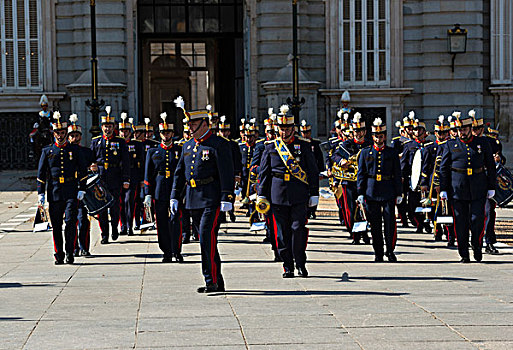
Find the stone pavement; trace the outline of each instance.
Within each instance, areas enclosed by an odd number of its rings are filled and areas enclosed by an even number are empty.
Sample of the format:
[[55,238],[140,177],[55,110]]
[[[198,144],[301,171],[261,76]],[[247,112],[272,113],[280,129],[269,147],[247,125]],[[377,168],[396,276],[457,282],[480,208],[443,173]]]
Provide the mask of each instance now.
[[483,263],[460,264],[457,251],[433,242],[429,234],[414,234],[400,228],[397,250],[399,264],[373,263],[372,247],[363,245],[354,246],[332,216],[311,220],[308,259],[309,278],[281,279],[281,264],[272,262],[270,247],[261,243],[263,235],[248,233],[246,219],[239,215],[237,223],[225,225],[219,239],[227,290],[226,294],[198,295],[194,289],[203,284],[200,268],[199,246],[195,242],[184,246],[186,264],[162,264],[154,231],[132,237],[122,236],[117,242],[105,246],[99,245],[98,225],[94,221],[92,258],[77,258],[75,265],[53,266],[51,233],[31,233],[31,223],[23,216],[34,212],[35,193],[23,190],[23,183],[14,174],[10,191],[4,186],[6,180],[0,180],[0,223],[11,222],[15,229],[0,231],[0,349],[306,349],[513,349],[513,249],[503,248],[498,256],[485,255]]

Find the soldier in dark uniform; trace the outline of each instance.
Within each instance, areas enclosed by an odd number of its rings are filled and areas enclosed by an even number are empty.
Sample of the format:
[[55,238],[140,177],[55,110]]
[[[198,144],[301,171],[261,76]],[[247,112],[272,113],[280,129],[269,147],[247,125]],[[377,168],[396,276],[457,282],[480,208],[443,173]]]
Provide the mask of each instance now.
[[[317,164],[318,169],[320,170],[324,168],[324,159],[322,151],[320,145],[320,140],[312,137],[311,125],[307,124],[306,120],[302,120],[300,128],[301,134],[303,138],[310,140],[311,147]],[[308,218],[316,219],[316,214],[317,206],[308,208]]]
[[251,124],[247,124],[245,131],[245,137],[246,141],[242,143],[239,143],[239,147],[241,155],[242,166],[241,177],[241,181],[243,204],[244,204],[243,208],[249,208],[246,216],[250,216],[254,209],[252,205],[249,204],[249,196],[253,193],[252,186],[254,179],[251,178],[251,173],[250,169],[256,142],[255,126]]
[[[130,164],[128,150],[124,139],[114,136],[115,118],[110,116],[111,108],[106,106],[107,115],[101,117],[102,136],[93,138],[90,147],[94,154],[95,162],[90,166],[93,172],[99,171],[99,174],[106,187],[115,199],[113,204],[109,209],[111,221],[112,233],[112,239],[117,241],[119,234],[118,227],[120,212],[121,188],[128,189],[130,185]],[[109,241],[109,219],[107,210],[103,210],[99,215],[99,220],[102,238],[100,244],[107,244]]]
[[52,144],[53,138],[52,132],[51,121],[52,115],[48,108],[48,99],[46,95],[42,95],[40,101],[41,111],[39,112],[37,120],[35,120],[33,125],[33,129],[29,135],[30,142],[32,146],[31,152],[30,156],[37,162],[40,158],[41,153],[42,149],[48,145]]
[[[432,185],[433,186],[432,197],[438,197],[440,192],[439,169],[440,162],[437,158],[441,151],[441,148],[449,138],[449,125],[442,114],[435,123],[434,128],[434,133],[436,138],[435,142],[429,144],[422,150],[422,166],[420,182],[421,190],[425,197],[429,198],[429,191]],[[444,233],[444,227],[439,224],[435,226],[435,241],[441,241]],[[429,216],[433,219],[442,214],[442,207],[437,200],[436,210]],[[449,246],[453,246],[454,242],[454,238],[451,233],[452,229],[445,232],[448,238]]]
[[[367,216],[371,226],[372,242],[375,254],[375,262],[382,262],[384,253],[390,262],[397,262],[394,252],[397,238],[397,230],[395,216],[395,205],[402,201],[401,172],[399,158],[397,151],[386,145],[386,127],[378,117],[373,123],[372,128],[373,146],[365,148],[361,151],[358,160],[357,186],[358,200],[361,204],[365,203],[368,211]],[[384,222],[384,232],[386,252],[383,252],[383,243],[382,222]]]
[[[69,144],[67,140],[67,122],[60,122],[60,112],[55,112],[53,116],[55,120],[52,126],[55,143],[46,147],[42,151],[38,166],[37,185],[39,206],[45,207],[45,192],[47,192],[49,205],[49,213],[53,228],[54,256],[56,265],[63,264],[65,257],[68,264],[73,264],[74,260],[73,256],[76,237],[77,211],[78,200],[82,200],[85,194],[86,166],[83,160],[78,146]],[[62,232],[63,216],[65,221],[64,242],[64,250]]]
[[133,235],[134,221],[134,213],[136,198],[140,197],[141,182],[143,184],[144,176],[144,164],[145,159],[144,152],[144,146],[140,141],[132,139],[133,127],[133,121],[132,117],[127,123],[126,119],[127,117],[126,113],[122,113],[121,116],[122,121],[119,125],[119,129],[120,137],[125,140],[129,155],[130,169],[130,185],[128,189],[123,189],[121,196],[121,212],[120,210],[121,228],[120,235]]
[[308,235],[308,230],[305,226],[307,222],[307,207],[318,205],[319,183],[319,172],[308,140],[294,136],[294,118],[289,112],[288,106],[284,105],[280,109],[277,121],[279,129],[279,138],[272,141],[267,141],[259,172],[258,201],[269,200],[273,217],[275,238],[280,256],[283,261],[284,278],[294,278],[294,263],[300,276],[307,277],[308,273],[306,266],[306,250]]
[[[493,245],[497,242],[495,230],[496,210],[496,203],[492,198],[486,200],[485,209],[485,224],[486,228],[485,239],[486,245],[485,252],[489,254],[499,254],[499,250]],[[502,146],[499,139],[484,133],[484,122],[483,118],[475,118],[475,111],[473,110],[468,113],[473,119],[473,123],[472,132],[474,137],[482,137],[489,142],[494,158],[495,163],[504,165],[506,161],[505,157],[502,153]]]
[[455,111],[452,115],[448,117],[448,121],[450,126],[449,134],[450,132],[450,138],[453,139],[458,138],[458,130],[460,126],[460,122],[461,112]]
[[241,123],[238,128],[239,128],[239,135],[240,137],[234,141],[240,143],[238,144],[243,143],[246,141],[245,134],[246,120],[247,119],[243,118],[241,119]]
[[[359,152],[366,147],[370,146],[370,142],[366,138],[366,132],[365,121],[361,120],[361,113],[355,113],[352,125],[354,139],[345,140],[342,144],[338,146],[333,155],[332,160],[342,169],[347,169],[351,162],[351,156],[354,160]],[[355,181],[351,180],[342,180],[342,199],[344,203],[345,213],[344,219],[346,223],[346,226],[353,239],[353,244],[359,244],[361,237],[363,238],[365,243],[370,243],[369,239],[366,233],[353,233],[353,227],[356,209],[357,189],[356,178]],[[352,161],[357,162],[357,160]]]
[[408,182],[408,195],[407,199],[408,211],[410,218],[413,218],[417,233],[422,233],[424,228],[428,234],[432,232],[429,222],[424,222],[422,213],[415,213],[416,208],[420,206],[421,196],[420,189],[414,190],[409,186],[411,179],[412,165],[416,152],[422,149],[431,143],[431,141],[426,140],[427,135],[426,130],[425,123],[416,119],[413,125],[414,135],[414,139],[408,142],[404,143],[404,147],[401,159],[401,165],[403,181]]
[[[400,135],[392,139],[391,143],[391,147],[395,149],[398,153],[401,160],[404,147],[404,143],[411,141],[408,133],[405,128],[407,127],[412,129],[412,122],[409,117],[405,117],[402,124],[400,120],[396,122],[396,127],[398,127]],[[402,200],[401,204],[397,205],[398,213],[404,228],[408,228],[408,215],[407,204],[406,200]],[[403,198],[406,198],[407,196],[409,185],[409,179],[402,179],[402,188]],[[413,217],[409,219],[413,221]]]
[[[218,135],[226,139],[229,143],[231,147],[232,153],[232,157],[234,165],[234,174],[235,188],[237,188],[241,182],[242,162],[242,157],[239,148],[239,144],[235,141],[230,139],[231,130],[231,126],[226,120],[226,116],[221,116],[220,121],[218,125]],[[235,217],[234,208],[228,212],[231,222],[235,222],[236,218]]]
[[[136,197],[134,208],[134,230],[139,230],[140,228],[141,220],[143,216],[143,210],[144,188],[144,184],[143,182],[139,185],[138,194]],[[143,158],[142,163],[144,167],[146,154],[147,150],[143,142],[145,141],[145,133],[146,127],[145,123],[140,125],[133,125],[134,135],[134,140],[141,142],[143,149]]]
[[[90,221],[87,209],[83,201],[79,201],[78,206],[78,238],[75,245],[74,256],[77,257],[80,255],[85,256],[90,256]],[[78,145],[81,156],[81,160],[85,163],[85,167],[89,168],[89,166],[94,162],[94,155],[90,148],[81,146],[82,132],[81,126],[77,124],[78,118],[77,114],[73,114],[69,117],[70,123],[68,127],[68,138],[69,144]]]
[[157,148],[150,148],[147,153],[144,178],[145,190],[145,198],[144,203],[145,207],[151,207],[153,198],[155,202],[155,208],[158,240],[159,246],[163,253],[163,258],[162,262],[172,262],[173,257],[179,262],[183,262],[183,258],[181,254],[182,234],[180,227],[180,223],[183,205],[180,205],[177,212],[172,215],[169,212],[169,204],[175,171],[182,151],[181,147],[173,143],[174,125],[166,123],[167,113],[162,113],[161,117],[163,121],[159,126],[161,143]]
[[459,138],[447,141],[446,146],[442,147],[440,173],[441,199],[452,199],[453,214],[459,253],[461,257],[461,262],[466,263],[470,262],[469,253],[469,228],[472,234],[471,240],[475,261],[482,261],[482,241],[485,231],[485,219],[484,215],[486,199],[493,197],[495,193],[496,175],[495,165],[489,142],[482,138],[473,137],[471,132],[472,124],[472,118],[467,117],[460,119]]
[[207,111],[197,111],[185,112],[183,99],[179,97],[174,102],[183,110],[188,122],[193,138],[187,141],[183,146],[182,153],[175,172],[170,204],[172,213],[175,214],[178,210],[179,201],[185,192],[185,207],[190,211],[194,224],[199,231],[202,262],[202,269],[206,285],[197,289],[199,293],[207,293],[225,290],[224,280],[221,273],[221,262],[217,246],[217,239],[219,227],[219,211],[227,212],[233,208],[234,170],[230,144],[225,139],[213,134],[209,128]]

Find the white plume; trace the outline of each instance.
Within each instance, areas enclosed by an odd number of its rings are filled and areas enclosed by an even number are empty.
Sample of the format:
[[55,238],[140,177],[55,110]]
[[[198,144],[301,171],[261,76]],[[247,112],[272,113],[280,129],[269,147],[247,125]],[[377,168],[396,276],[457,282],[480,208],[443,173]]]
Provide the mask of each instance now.
[[398,128],[402,127],[401,126],[401,122],[400,121],[396,121],[395,126]]
[[184,124],[188,122],[187,118],[184,118],[182,121]]
[[451,116],[448,117],[448,122],[451,123],[453,119],[453,117]]
[[133,125],[133,120],[134,122],[133,118],[129,118],[129,123]]
[[255,124],[256,122],[256,118],[251,118],[249,121],[250,124]]
[[167,118],[167,114],[168,113],[164,112],[160,114],[161,119],[164,121],[165,124]]
[[70,122],[74,124],[78,121],[78,117],[77,114],[71,114],[69,118]]
[[458,111],[454,111],[452,114],[452,116],[457,117],[455,118],[460,118],[461,114],[462,113]]
[[212,107],[209,103],[206,107],[206,108],[210,113],[212,111]]
[[241,118],[241,124],[245,124],[245,118]]
[[357,112],[357,114],[356,112],[353,119],[353,123],[359,123],[361,119],[361,113]]
[[382,119],[378,117],[378,118],[375,119],[373,123],[374,126],[381,126],[382,124]]
[[276,116],[277,118],[276,114],[272,114],[270,117],[270,118],[273,122],[276,121]]
[[341,110],[340,109],[337,113],[338,118],[341,119],[342,117],[342,115],[343,111]]
[[273,113],[273,108],[271,107],[269,108],[268,109],[268,114],[270,117]]
[[59,111],[55,111],[53,114],[53,118],[57,120],[60,120],[61,116],[60,112]]
[[470,117],[475,118],[476,113],[477,112],[473,109],[469,111],[468,114]]
[[408,118],[413,120],[414,118],[415,120],[415,113],[414,111],[410,111],[408,117]]
[[301,126],[305,127],[307,124],[306,120],[302,120],[301,122]]
[[347,113],[345,113],[343,117],[345,119],[343,120],[347,122],[349,118],[349,114]]
[[419,120],[417,119],[415,119],[414,123],[417,124],[419,123]]
[[144,121],[147,126],[150,122],[150,118],[146,117],[145,119],[144,117]]
[[225,117],[224,115],[220,117],[220,121],[221,123],[225,123],[226,121],[226,115]]
[[106,105],[105,110],[108,116],[109,115],[110,115],[112,109],[111,106],[107,106]]
[[438,118],[439,123],[442,124],[443,124],[445,118],[444,115],[440,115]]
[[127,117],[127,113],[123,112],[122,114],[121,112],[121,118],[123,121],[124,123]]
[[176,106],[177,107],[182,109],[186,109],[183,107],[185,107],[185,103],[182,96],[178,96],[174,101],[174,102]]
[[285,105],[281,105],[280,108],[280,113],[283,115],[287,114],[289,111],[289,106],[284,104]]

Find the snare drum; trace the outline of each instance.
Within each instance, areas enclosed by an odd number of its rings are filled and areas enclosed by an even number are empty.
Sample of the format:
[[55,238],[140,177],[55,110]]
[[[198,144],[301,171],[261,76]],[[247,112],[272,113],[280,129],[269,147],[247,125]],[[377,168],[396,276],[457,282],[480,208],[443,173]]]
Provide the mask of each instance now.
[[98,174],[96,174],[89,177],[87,181],[86,189],[84,197],[84,203],[90,215],[95,215],[111,206],[114,202],[114,198],[103,184]]

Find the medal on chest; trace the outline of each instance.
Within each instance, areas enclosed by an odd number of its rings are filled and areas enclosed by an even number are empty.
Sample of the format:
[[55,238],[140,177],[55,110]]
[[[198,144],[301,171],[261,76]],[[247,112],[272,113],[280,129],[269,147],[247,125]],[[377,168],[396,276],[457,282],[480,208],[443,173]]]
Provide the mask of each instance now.
[[73,160],[73,152],[69,152],[69,160]]
[[200,158],[204,161],[210,160],[209,159],[209,150],[203,150],[202,153],[202,158]]
[[294,147],[295,150],[298,155],[301,154],[301,149],[299,144],[295,144]]
[[477,151],[479,154],[482,153],[481,145],[477,145]]

